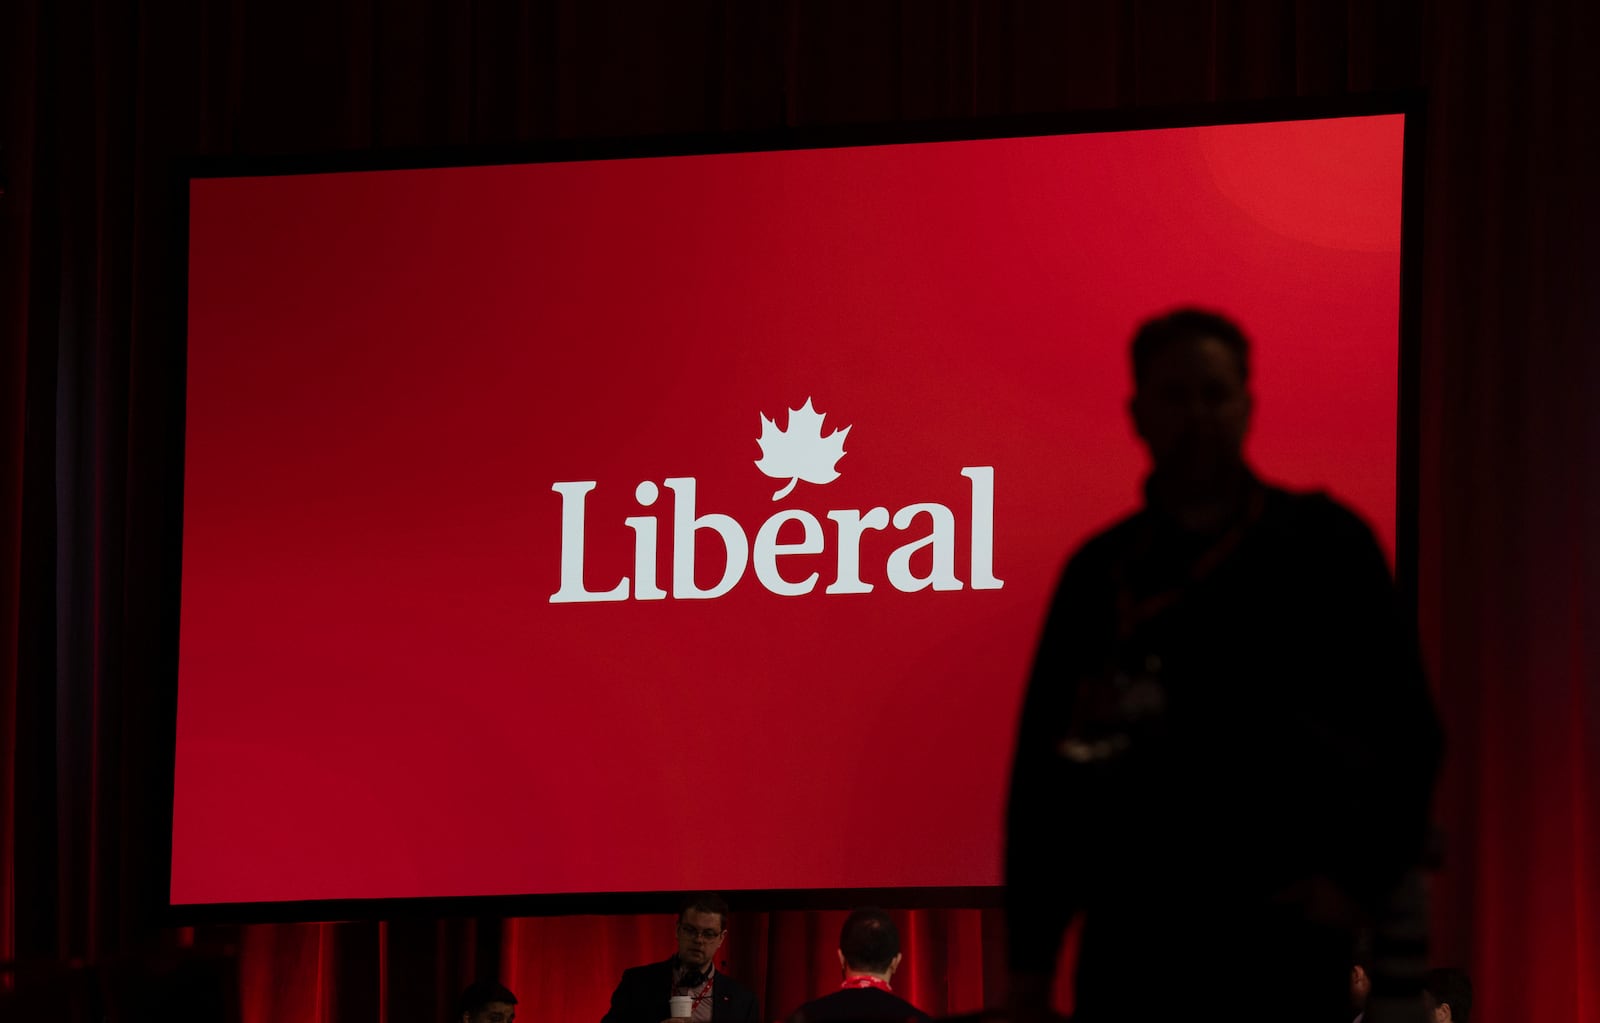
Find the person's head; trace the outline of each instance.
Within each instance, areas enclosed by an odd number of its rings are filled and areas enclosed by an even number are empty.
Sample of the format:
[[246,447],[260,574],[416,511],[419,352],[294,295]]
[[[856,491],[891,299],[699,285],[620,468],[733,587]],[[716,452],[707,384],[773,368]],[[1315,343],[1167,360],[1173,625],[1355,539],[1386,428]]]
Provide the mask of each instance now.
[[839,957],[842,968],[849,972],[887,977],[897,969],[902,959],[898,932],[887,913],[878,908],[861,908],[851,913],[842,927],[839,942]]
[[516,996],[508,989],[496,981],[482,980],[469,986],[459,998],[460,1020],[464,1023],[512,1023],[515,1017]]
[[1459,968],[1441,968],[1429,971],[1424,982],[1424,1000],[1432,1023],[1470,1023],[1472,996],[1471,984],[1466,973]]
[[700,893],[685,901],[677,918],[676,929],[679,962],[699,969],[711,964],[726,935],[727,927],[728,907],[721,897],[713,893]]
[[1194,308],[1181,308],[1142,323],[1130,344],[1135,390],[1129,409],[1139,436],[1148,449],[1156,471],[1164,477],[1191,485],[1232,479],[1243,462],[1242,448],[1254,405],[1249,388],[1249,343],[1239,325],[1217,313]]

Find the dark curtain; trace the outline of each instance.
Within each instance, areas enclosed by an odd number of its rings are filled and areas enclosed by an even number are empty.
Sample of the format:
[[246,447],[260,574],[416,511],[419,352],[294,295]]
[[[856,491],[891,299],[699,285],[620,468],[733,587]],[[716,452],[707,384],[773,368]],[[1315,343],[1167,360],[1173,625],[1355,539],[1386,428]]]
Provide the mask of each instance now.
[[1432,98],[1423,273],[1421,602],[1423,626],[1451,748],[1437,810],[1446,838],[1445,867],[1434,883],[1434,942],[1439,953],[1473,968],[1484,1020],[1543,1019],[1600,1020],[1600,540],[1600,288],[1593,109],[1600,92],[1595,58],[1600,32],[1594,4],[1446,5],[1434,20],[1425,51]]
[[[1588,528],[1600,515],[1600,333],[1594,139],[1596,13],[1584,0],[1440,2],[1217,0],[1207,3],[715,2],[633,5],[572,1],[331,0],[327,3],[14,1],[0,33],[0,477],[0,958],[11,1005],[63,1013],[259,1020],[437,1020],[467,979],[494,971],[561,1019],[593,1015],[622,966],[665,956],[671,940],[660,917],[576,917],[152,929],[152,832],[163,798],[150,770],[171,738],[169,687],[175,636],[173,495],[181,478],[181,339],[174,330],[178,237],[170,161],[183,155],[306,152],[743,129],[1428,89],[1425,224],[1420,270],[1418,593],[1423,634],[1451,744],[1439,801],[1444,865],[1433,881],[1434,960],[1468,966],[1477,985],[1480,1019],[1600,1019],[1600,549]],[[1002,997],[998,920],[974,910],[902,913],[910,940],[909,993],[930,1011],[966,1011]],[[736,915],[728,965],[762,991],[772,1017],[828,985],[836,913]]]

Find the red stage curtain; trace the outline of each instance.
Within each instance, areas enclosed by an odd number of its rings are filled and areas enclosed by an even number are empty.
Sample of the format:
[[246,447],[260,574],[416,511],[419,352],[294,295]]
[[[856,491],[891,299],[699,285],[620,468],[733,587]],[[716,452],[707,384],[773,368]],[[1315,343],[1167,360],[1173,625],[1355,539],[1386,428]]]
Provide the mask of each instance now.
[[[605,1013],[613,987],[624,968],[665,959],[675,948],[672,916],[526,918],[506,921],[501,975],[520,998],[530,998],[549,1010],[552,1019],[597,1020]],[[767,1019],[780,1019],[804,1002],[835,988],[839,977],[836,950],[845,911],[736,913],[720,958],[729,973],[762,994]],[[986,982],[992,987],[1003,971],[1003,961],[988,950],[998,950],[999,914],[974,910],[893,911],[902,935],[905,963],[894,979],[895,990],[930,1013],[974,1012],[986,1006]]]
[[[612,990],[624,969],[664,959],[674,950],[674,920],[669,914],[523,918],[488,921],[252,925],[230,931],[238,951],[241,1022],[444,1019],[455,993],[476,975],[496,975],[519,996],[524,1015],[563,1020],[598,1020],[606,1011]],[[894,979],[895,990],[927,1011],[940,1015],[977,1011],[996,1001],[1004,973],[1002,922],[996,911],[960,910],[892,911],[902,935],[905,963]],[[766,1019],[781,1019],[805,1001],[832,990],[838,982],[837,939],[846,911],[736,913],[719,960],[724,969],[761,995]],[[497,968],[486,970],[475,950],[478,944],[498,945]]]
[[[1343,94],[1427,86],[1428,142],[1422,281],[1419,582],[1423,632],[1451,742],[1439,802],[1446,863],[1435,881],[1435,959],[1467,965],[1478,984],[1480,1018],[1600,1021],[1600,695],[1600,546],[1590,534],[1600,512],[1600,328],[1592,126],[1596,87],[1596,6],[1583,0],[1479,0],[1471,5],[1233,0],[1177,5],[1138,0],[1067,4],[966,2],[611,5],[585,0],[324,2],[17,0],[0,42],[0,786],[0,960],[19,960],[58,1017],[141,1019],[140,1005],[173,1005],[159,978],[205,979],[233,1019],[353,1021],[437,1020],[466,979],[490,971],[583,1017],[622,966],[666,954],[660,919],[620,917],[149,929],[144,904],[161,865],[151,862],[149,831],[163,796],[151,773],[169,728],[158,697],[170,680],[171,592],[162,581],[174,544],[161,511],[177,480],[174,200],[164,177],[178,154],[274,153],[749,128]],[[987,914],[943,911],[906,914],[912,998],[937,1011],[968,1008],[997,997],[998,927]],[[835,914],[738,915],[728,965],[765,992],[772,1013],[827,987]]]
[[1477,17],[1440,13],[1427,50],[1431,88],[1425,247],[1422,442],[1422,622],[1450,745],[1438,803],[1446,860],[1433,888],[1433,956],[1469,967],[1476,987],[1474,1018],[1600,1021],[1600,540],[1600,287],[1593,103],[1600,93],[1595,56],[1600,26],[1594,5],[1535,4],[1528,8],[1478,4]]

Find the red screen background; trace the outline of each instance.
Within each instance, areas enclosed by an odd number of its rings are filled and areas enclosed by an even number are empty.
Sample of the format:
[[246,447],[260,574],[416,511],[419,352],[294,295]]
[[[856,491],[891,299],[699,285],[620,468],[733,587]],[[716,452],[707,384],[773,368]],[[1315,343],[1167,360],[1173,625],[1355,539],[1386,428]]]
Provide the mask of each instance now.
[[[1068,136],[606,161],[194,180],[191,184],[186,476],[171,899],[175,903],[635,891],[997,885],[1012,730],[1035,640],[1058,568],[1077,542],[1135,506],[1145,463],[1126,419],[1128,336],[1143,317],[1198,302],[1237,317],[1254,340],[1252,461],[1274,482],[1329,489],[1366,516],[1391,551],[1394,531],[1402,117],[1389,116]],[[586,584],[602,591],[633,571],[632,515],[659,519],[657,581],[672,589],[672,476],[697,480],[697,514],[729,514],[749,537],[778,509],[804,508],[823,522],[826,551],[782,560],[786,578],[822,575],[813,593],[778,597],[747,572],[719,599],[551,603],[560,581],[562,481],[595,481],[586,503]],[[994,589],[900,592],[885,580],[888,552],[928,533],[926,522],[864,535],[859,560],[871,594],[827,594],[838,544],[827,511],[942,503],[955,517],[955,575],[969,583],[971,466],[994,467]],[[783,487],[757,469],[762,414],[779,425],[810,397],[829,431],[850,426],[835,482]],[[705,588],[722,575],[715,533],[701,530],[696,577]],[[646,479],[662,489],[649,510],[633,498]]]

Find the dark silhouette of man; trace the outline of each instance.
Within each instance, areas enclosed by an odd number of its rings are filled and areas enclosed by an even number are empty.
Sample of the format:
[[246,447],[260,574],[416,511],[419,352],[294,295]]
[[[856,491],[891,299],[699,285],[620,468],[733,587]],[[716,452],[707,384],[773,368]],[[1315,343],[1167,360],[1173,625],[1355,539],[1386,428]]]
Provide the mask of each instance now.
[[1385,557],[1364,522],[1324,493],[1295,494],[1261,482],[1242,452],[1253,412],[1247,339],[1233,321],[1199,309],[1181,309],[1141,325],[1132,344],[1135,389],[1129,413],[1152,462],[1143,508],[1083,545],[1063,571],[1040,641],[1019,726],[1008,815],[1006,881],[1014,1014],[1020,1019],[1044,1018],[1063,931],[1078,916],[1083,926],[1074,988],[1076,1021],[1150,1020],[1217,1010],[1233,1018],[1348,1023],[1354,927],[1421,858],[1439,735],[1409,623],[1402,618]]
[[889,982],[903,960],[898,932],[887,912],[876,908],[863,908],[850,913],[841,930],[838,953],[843,979],[839,990],[803,1005],[790,1016],[788,1023],[867,1023],[871,1021],[899,1021],[903,1023],[923,1023],[932,1019],[909,1002],[893,993]]
[[[715,967],[715,956],[727,936],[728,907],[720,896],[705,892],[687,900],[674,923],[677,953],[665,961],[626,970],[613,993],[610,1008],[601,1023],[661,1023],[672,1018],[706,1021],[756,1021],[759,1014],[754,994]],[[670,1012],[670,999],[677,995],[690,1000],[690,1015],[673,1017]]]

